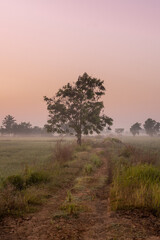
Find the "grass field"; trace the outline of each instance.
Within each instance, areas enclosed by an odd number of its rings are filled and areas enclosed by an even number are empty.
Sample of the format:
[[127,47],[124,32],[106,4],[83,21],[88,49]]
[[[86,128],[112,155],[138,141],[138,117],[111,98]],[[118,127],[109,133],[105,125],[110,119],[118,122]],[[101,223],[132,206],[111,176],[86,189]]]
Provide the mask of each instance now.
[[[62,142],[55,138],[0,138],[0,172],[1,176],[0,187],[0,221],[8,221],[8,228],[4,229],[5,240],[13,238],[10,235],[10,224],[14,230],[11,234],[15,234],[15,239],[19,238],[19,232],[22,239],[24,234],[29,234],[30,238],[34,238],[42,227],[42,236],[46,235],[46,230],[53,236],[57,235],[59,239],[68,239],[68,236],[73,236],[73,239],[79,239],[74,235],[80,236],[82,224],[87,230],[85,234],[88,234],[88,224],[90,221],[91,227],[90,234],[93,234],[93,239],[99,239],[99,232],[103,233],[103,239],[147,239],[151,236],[158,233],[158,227],[160,224],[160,139],[156,138],[142,137],[124,137],[120,139],[108,137],[106,138],[100,136],[89,138],[84,140],[82,146],[77,146],[73,138],[64,138]],[[17,218],[23,219],[20,226],[17,226]],[[36,224],[37,231],[32,232],[30,228]],[[112,216],[111,211],[114,211],[114,219]],[[148,226],[152,226],[149,233]],[[145,213],[145,219],[141,218]],[[133,227],[135,221],[137,225]],[[144,238],[144,234],[149,237]],[[3,231],[3,225],[0,232]],[[34,239],[43,239],[38,237]],[[85,237],[81,239],[89,239]]]
[[46,137],[38,138],[31,137],[21,138],[9,138],[1,137],[0,140],[0,176],[1,178],[6,177],[10,175],[20,173],[27,167],[32,167],[40,165],[42,165],[51,159],[53,155],[53,149],[57,140],[58,139],[50,138],[44,138]]
[[152,155],[155,159],[156,157],[156,163],[160,168],[160,137],[156,137],[142,136],[138,136],[134,137],[123,137],[122,140],[123,142],[131,145],[138,149],[144,153],[149,156]]
[[[18,138],[12,138],[14,137],[9,138],[1,137],[0,140],[0,178],[9,176],[10,175],[19,173],[24,170],[24,168],[28,167],[32,167],[42,165],[50,160],[53,156],[53,151],[57,138],[50,138],[44,137],[38,138],[34,137]],[[160,165],[160,138],[156,138],[144,137],[139,136],[137,137],[122,137],[122,141],[127,144],[129,144],[139,149],[149,155],[154,156],[157,160],[157,165]]]
[[[111,198],[113,205],[113,209],[136,208],[141,208],[154,209],[160,214],[160,199],[159,195],[160,189],[159,178],[160,180],[160,138],[140,137],[123,137],[119,140],[114,138],[90,138],[89,142],[84,144],[80,147],[78,147],[74,144],[70,144],[73,139],[71,138],[64,138],[62,144],[57,142],[58,138],[29,138],[10,138],[0,137],[0,179],[3,188],[5,181],[5,179],[17,187],[25,190],[21,192],[23,196],[31,189],[33,188],[32,184],[45,183],[50,179],[52,179],[47,187],[61,186],[65,181],[66,183],[76,176],[73,175],[74,163],[77,169],[79,169],[83,166],[83,171],[82,172],[88,175],[92,173],[96,167],[101,167],[101,159],[93,153],[94,148],[100,148],[103,154],[107,154],[106,156],[111,165],[112,176],[107,175],[111,184]],[[79,159],[76,157],[79,152],[87,152],[87,158],[83,159],[83,153]],[[29,194],[29,199],[33,198],[32,194]],[[13,193],[12,188],[10,193]],[[44,186],[43,190],[47,188]]]
[[37,205],[42,204],[48,197],[55,193],[58,189],[65,188],[66,184],[68,186],[82,169],[85,164],[90,160],[88,156],[82,158],[80,152],[76,156],[75,149],[75,145],[71,142],[72,138],[58,141],[58,138],[1,138],[0,145],[0,172],[1,176],[0,183],[0,217],[8,215],[19,215],[35,210]]
[[112,206],[114,210],[123,209],[145,209],[155,213],[155,214],[160,215],[160,138],[138,137],[122,137],[123,141],[121,147],[116,150],[112,148],[112,155],[111,155],[113,167],[113,175],[111,191],[111,196]]

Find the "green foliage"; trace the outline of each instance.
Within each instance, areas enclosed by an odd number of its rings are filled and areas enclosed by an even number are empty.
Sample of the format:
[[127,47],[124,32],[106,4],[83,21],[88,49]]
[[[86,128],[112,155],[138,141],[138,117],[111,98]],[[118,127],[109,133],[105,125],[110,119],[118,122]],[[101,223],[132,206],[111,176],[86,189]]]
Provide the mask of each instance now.
[[26,186],[29,186],[37,184],[46,183],[50,181],[50,174],[44,171],[36,171],[34,172],[33,172],[27,177],[26,182]]
[[91,164],[87,164],[84,166],[84,170],[86,174],[91,174],[93,171],[93,165]]
[[18,175],[14,175],[7,177],[7,179],[3,181],[3,185],[5,186],[9,184],[14,186],[16,190],[18,190],[20,191],[24,189],[29,186],[38,184],[45,183],[49,182],[51,179],[50,174],[46,171],[39,170],[39,171],[32,172],[30,173],[26,176]]
[[90,77],[87,73],[84,73],[83,76],[79,76],[78,80],[72,85],[69,83],[60,89],[57,93],[54,98],[49,98],[45,96],[44,99],[47,104],[47,108],[49,112],[49,118],[48,123],[46,127],[49,132],[68,133],[64,127],[64,123],[65,124],[74,131],[77,138],[77,142],[81,145],[81,138],[82,134],[88,135],[94,132],[99,133],[103,130],[106,125],[112,125],[112,119],[101,113],[104,107],[103,102],[99,101],[101,96],[105,94],[105,88],[103,84],[104,82],[99,79],[94,78]]
[[8,184],[8,183],[13,185],[17,190],[23,190],[25,187],[25,182],[24,178],[20,175],[11,175],[13,176],[9,176],[4,183],[4,185]]
[[154,120],[150,118],[149,118],[145,121],[144,126],[144,128],[147,134],[151,136],[158,134],[160,131],[160,123],[155,121],[156,120]]
[[67,197],[65,201],[61,206],[60,209],[64,211],[65,214],[70,215],[75,215],[80,214],[78,213],[84,210],[84,207],[78,203],[75,202],[72,195],[70,191],[67,192]]
[[67,199],[65,199],[69,202],[72,202],[73,198],[71,192],[69,191],[67,191]]
[[2,122],[2,132],[9,133],[9,134],[13,133],[13,129],[16,121],[14,117],[10,115],[7,115]]
[[76,215],[80,212],[83,211],[83,207],[80,205],[76,203],[72,202],[70,203],[63,204],[61,207],[61,210],[65,211],[66,214],[71,215]]
[[96,167],[100,167],[102,164],[102,162],[100,158],[97,154],[92,154],[90,158],[91,161]]

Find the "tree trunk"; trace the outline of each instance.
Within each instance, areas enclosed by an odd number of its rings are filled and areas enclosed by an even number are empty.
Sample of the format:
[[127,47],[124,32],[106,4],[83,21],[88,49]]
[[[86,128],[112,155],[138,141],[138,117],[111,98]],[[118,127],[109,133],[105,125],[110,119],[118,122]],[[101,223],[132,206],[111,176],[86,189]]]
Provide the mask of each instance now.
[[77,144],[81,146],[81,134],[78,134],[77,137]]

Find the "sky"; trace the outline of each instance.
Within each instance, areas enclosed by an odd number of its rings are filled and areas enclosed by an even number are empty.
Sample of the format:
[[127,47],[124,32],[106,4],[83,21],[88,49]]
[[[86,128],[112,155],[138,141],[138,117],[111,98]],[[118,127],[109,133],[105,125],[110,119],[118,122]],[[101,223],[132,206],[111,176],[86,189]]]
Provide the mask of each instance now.
[[160,122],[160,112],[159,108],[160,100],[160,0],[154,0],[46,0],[0,0],[0,125],[4,117],[9,114],[14,116],[17,122],[25,121],[29,121],[34,125],[42,126],[46,123],[48,114],[43,96],[53,97],[60,87],[70,82],[71,83],[77,80],[78,76],[86,72],[91,76],[104,80],[104,84],[106,88],[106,93],[103,98],[106,114],[114,119],[113,129],[119,127],[123,127],[127,129],[136,122],[144,123],[145,120],[150,117]]

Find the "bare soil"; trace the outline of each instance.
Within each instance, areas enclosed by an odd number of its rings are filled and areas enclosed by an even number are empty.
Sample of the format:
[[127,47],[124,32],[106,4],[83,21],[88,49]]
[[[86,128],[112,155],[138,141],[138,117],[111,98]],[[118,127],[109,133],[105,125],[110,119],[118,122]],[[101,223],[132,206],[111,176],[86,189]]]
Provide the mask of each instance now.
[[[38,212],[19,218],[7,217],[0,222],[0,240],[95,240],[138,240],[142,239],[149,240],[160,240],[160,219],[148,213],[136,210],[132,212],[130,211],[112,212],[110,209],[109,186],[106,177],[108,173],[108,163],[107,159],[103,159],[103,165],[92,174],[89,176],[84,176],[78,177],[68,189],[60,189],[56,196],[52,197],[48,201]],[[73,199],[73,202],[82,207],[82,210],[74,214],[64,214],[60,208],[66,200],[67,190],[71,191]]]

